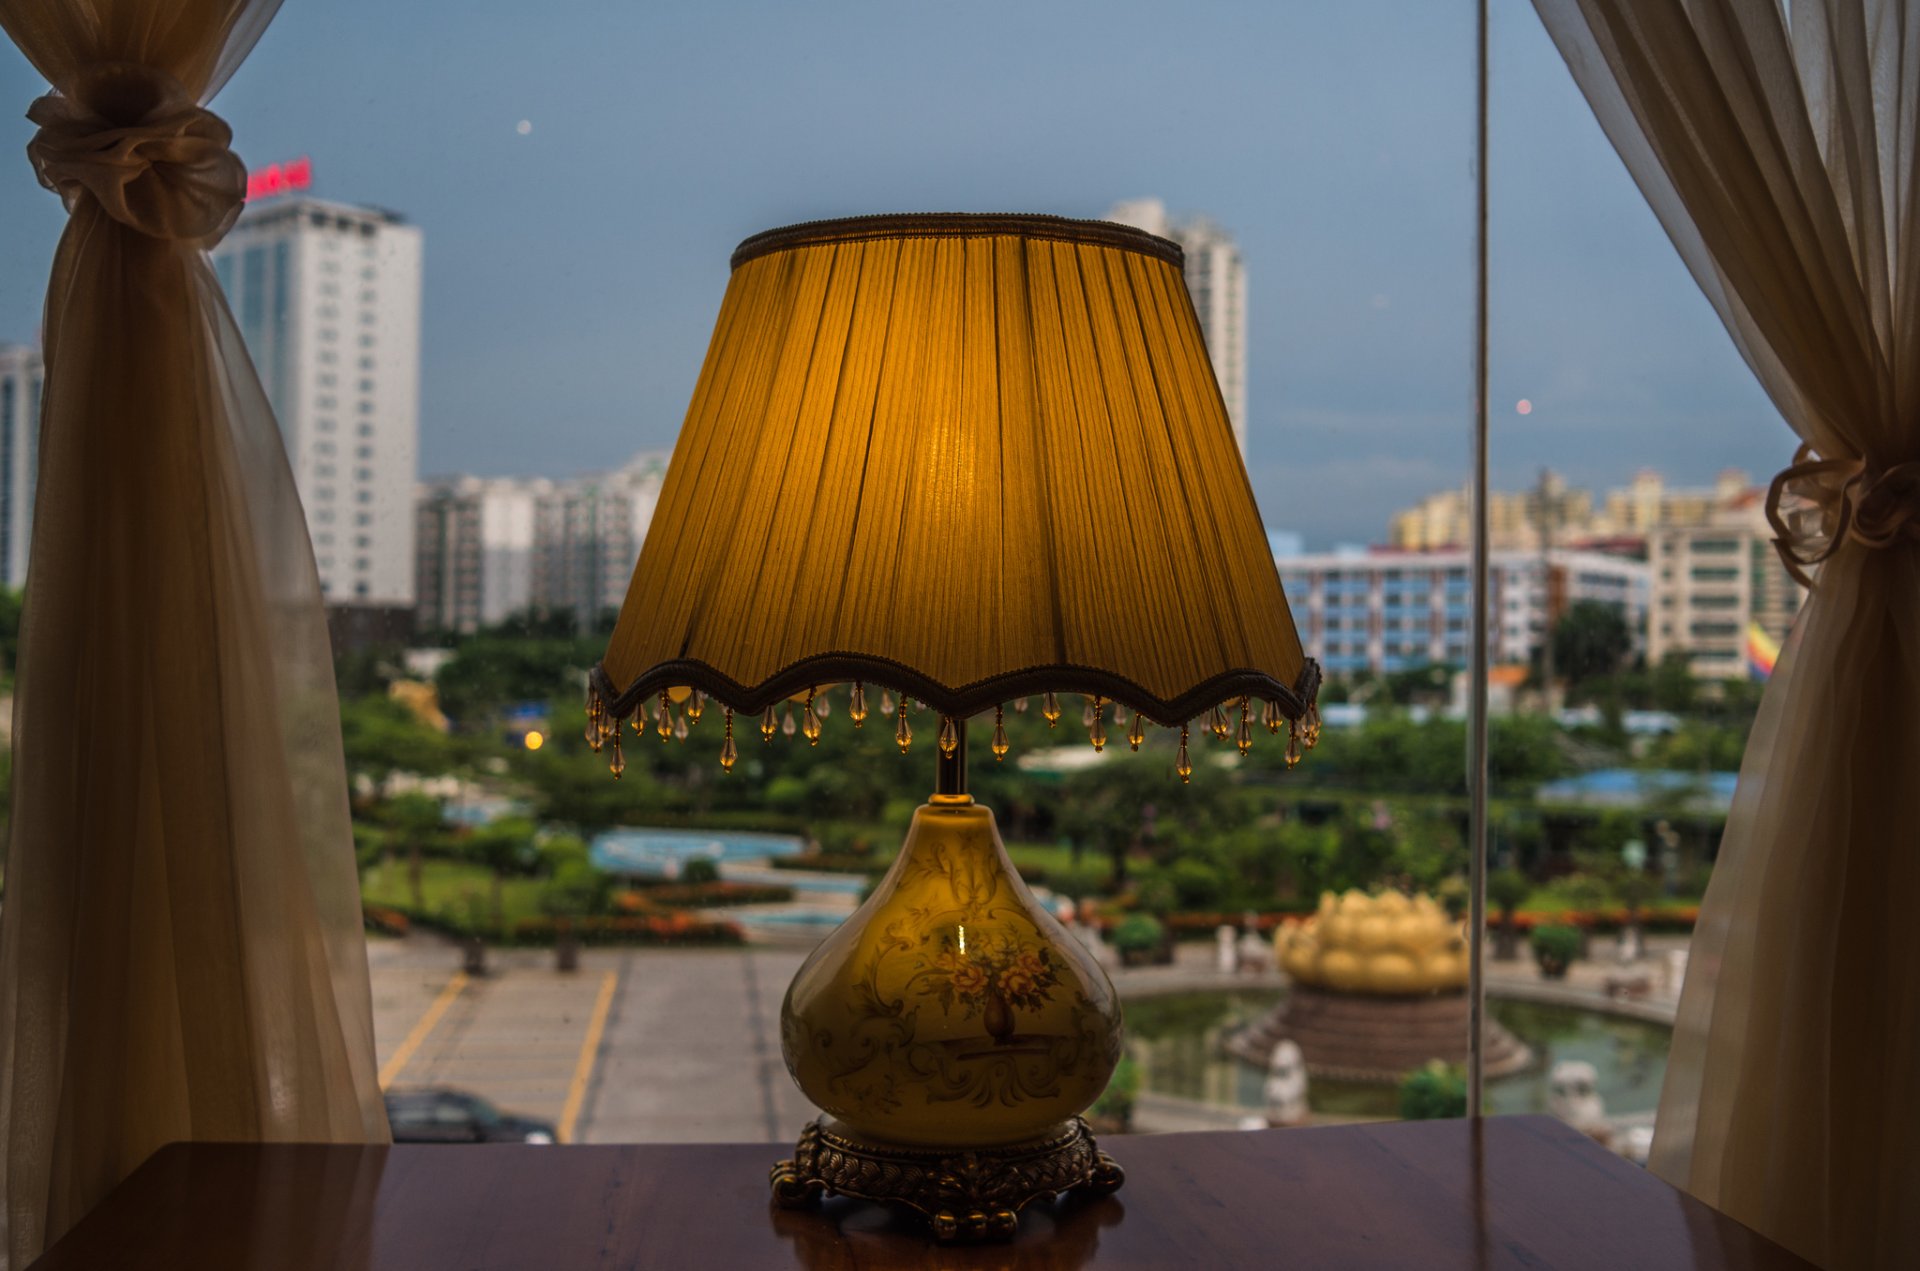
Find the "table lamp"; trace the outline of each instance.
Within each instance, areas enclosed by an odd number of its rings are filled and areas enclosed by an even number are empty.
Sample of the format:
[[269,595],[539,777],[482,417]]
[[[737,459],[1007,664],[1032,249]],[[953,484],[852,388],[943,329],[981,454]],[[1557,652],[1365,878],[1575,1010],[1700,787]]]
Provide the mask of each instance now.
[[[1187,778],[1194,727],[1244,752],[1257,730],[1285,731],[1289,766],[1317,736],[1318,666],[1302,652],[1172,242],[1118,224],[1024,215],[916,214],[825,220],[760,233],[739,245],[712,339],[617,626],[590,684],[587,739],[623,770],[622,721],[670,738],[714,700],[723,708],[722,770],[737,763],[736,715],[775,738],[777,706],[798,699],[808,738],[818,737],[826,694],[844,685],[850,725],[864,725],[874,697],[902,696],[893,725],[901,751],[929,742],[937,757],[936,793],[916,812],[898,857],[867,900],[801,966],[782,1005],[782,1052],[796,1083],[824,1113],[772,1173],[776,1201],[800,1207],[826,1192],[886,1203],[924,1216],[941,1240],[1007,1237],[1025,1204],[1073,1189],[1114,1190],[1123,1178],[1078,1116],[1101,1095],[1123,1048],[1120,1005],[1102,966],[1034,898],[1009,861],[991,813],[967,794],[967,720],[993,712],[993,758],[1006,755],[1003,708],[1036,695],[1054,723],[1064,694],[1080,695],[1091,745],[1105,746],[1108,710],[1130,712],[1124,737],[1138,750],[1151,723],[1180,731],[1174,770]],[[934,737],[915,736],[908,698],[936,713]]]

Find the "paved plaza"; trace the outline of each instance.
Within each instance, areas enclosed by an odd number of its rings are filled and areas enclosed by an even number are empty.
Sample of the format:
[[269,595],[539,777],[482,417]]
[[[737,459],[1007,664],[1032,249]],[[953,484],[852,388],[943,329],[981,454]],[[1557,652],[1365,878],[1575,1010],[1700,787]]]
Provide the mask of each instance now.
[[464,977],[457,948],[426,936],[370,944],[376,1037],[383,1086],[448,1085],[483,1095],[507,1111],[553,1121],[566,1142],[757,1142],[793,1139],[813,1112],[786,1073],[779,1051],[778,1011],[786,986],[805,954],[793,948],[587,950],[574,974],[558,973],[551,950],[490,950],[488,976]]

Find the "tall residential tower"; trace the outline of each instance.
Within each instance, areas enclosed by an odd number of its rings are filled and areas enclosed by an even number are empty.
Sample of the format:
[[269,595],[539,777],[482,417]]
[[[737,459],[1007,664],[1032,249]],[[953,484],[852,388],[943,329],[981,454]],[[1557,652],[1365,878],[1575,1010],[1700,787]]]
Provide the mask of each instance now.
[[1202,216],[1172,220],[1161,200],[1149,198],[1117,202],[1105,216],[1109,220],[1127,224],[1178,243],[1185,254],[1184,278],[1192,298],[1243,460],[1247,451],[1247,274],[1236,242],[1224,229]]
[[329,606],[376,612],[403,625],[410,621],[415,595],[414,548],[422,273],[422,232],[391,212],[300,197],[256,202],[214,252],[215,267],[280,426],[309,523],[324,597]]

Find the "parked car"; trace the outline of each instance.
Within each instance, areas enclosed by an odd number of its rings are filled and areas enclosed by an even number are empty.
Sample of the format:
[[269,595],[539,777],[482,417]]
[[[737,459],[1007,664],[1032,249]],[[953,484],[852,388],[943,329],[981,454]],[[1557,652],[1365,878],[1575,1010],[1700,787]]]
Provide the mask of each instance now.
[[504,1113],[487,1100],[467,1092],[445,1088],[428,1088],[389,1092],[385,1101],[395,1143],[509,1143],[555,1144],[557,1131],[551,1123]]

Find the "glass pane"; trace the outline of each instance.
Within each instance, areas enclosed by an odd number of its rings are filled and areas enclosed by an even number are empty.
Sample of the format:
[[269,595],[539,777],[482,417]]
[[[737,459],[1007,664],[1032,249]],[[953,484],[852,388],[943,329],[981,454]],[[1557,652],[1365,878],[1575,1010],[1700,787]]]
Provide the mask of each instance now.
[[[803,703],[735,725],[741,763],[721,776],[719,711],[672,704],[666,739],[627,732],[619,783],[583,739],[580,702],[647,530],[738,241],[759,229],[818,216],[910,209],[1015,210],[1122,219],[1174,238],[1304,644],[1328,672],[1321,744],[1297,769],[1254,710],[1249,754],[1194,719],[1192,782],[1175,776],[1176,737],[1106,714],[1107,747],[1093,755],[1078,698],[1050,725],[1038,698],[1006,708],[1009,755],[995,763],[987,717],[971,725],[973,780],[1025,878],[1108,963],[1130,1021],[1126,1059],[1094,1113],[1103,1134],[1457,1114],[1463,1106],[1465,805],[1461,676],[1473,596],[1458,535],[1403,541],[1396,511],[1464,486],[1470,401],[1472,20],[1460,7],[1268,6],[1109,7],[1107,22],[1009,3],[961,26],[931,11],[868,19],[772,6],[660,16],[617,5],[451,21],[448,7],[381,5],[288,6],[219,102],[252,166],[254,202],[214,261],[283,426],[333,612],[384,1085],[470,1093],[573,1141],[791,1141],[814,1111],[780,1068],[779,1002],[794,971],[887,867],[933,781],[934,717],[920,710],[908,757],[893,744],[899,694],[871,694],[872,717],[855,731],[844,686],[831,695],[817,747],[799,737]],[[31,345],[47,257],[63,220],[52,198],[1,182],[0,337]],[[1526,804],[1556,741],[1538,719],[1501,723],[1501,806]],[[25,549],[29,433],[1,453],[0,570]],[[1088,473],[1117,535],[1144,510],[1131,491]],[[1534,1052],[1541,1023],[1502,1014],[1514,1057]],[[40,88],[13,62],[0,83],[22,101]]]
[[[1488,984],[1492,1012],[1535,1050],[1527,1071],[1488,1085],[1488,1112],[1551,1111],[1631,1159],[1645,1160],[1694,916],[1710,872],[1760,688],[1801,596],[1772,553],[1763,509],[1765,476],[1781,463],[1787,434],[1611,150],[1538,23],[1519,13],[1496,25],[1495,63],[1492,548],[1496,631]],[[1438,505],[1429,500],[1404,523],[1432,522]]]

